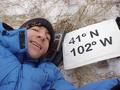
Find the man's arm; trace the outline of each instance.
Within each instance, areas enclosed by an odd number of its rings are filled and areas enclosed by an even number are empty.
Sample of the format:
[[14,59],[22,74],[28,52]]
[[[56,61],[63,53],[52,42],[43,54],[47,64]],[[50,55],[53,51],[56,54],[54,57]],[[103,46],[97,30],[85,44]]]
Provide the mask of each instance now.
[[21,53],[26,51],[27,49],[27,30],[24,29],[26,28],[20,29],[16,29],[8,30],[8,27],[10,27],[10,26],[6,26],[7,24],[4,25],[4,23],[0,23],[0,45],[6,48],[13,53]]
[[[67,81],[67,80],[65,80],[63,75],[60,71],[54,64],[49,63],[50,66],[49,69],[52,69],[48,71],[52,71],[49,73],[51,75],[49,77],[53,78],[52,82],[53,81],[51,86],[51,89],[50,90],[77,90],[77,88],[74,85],[72,85],[73,84]],[[51,73],[51,72],[53,72]]]

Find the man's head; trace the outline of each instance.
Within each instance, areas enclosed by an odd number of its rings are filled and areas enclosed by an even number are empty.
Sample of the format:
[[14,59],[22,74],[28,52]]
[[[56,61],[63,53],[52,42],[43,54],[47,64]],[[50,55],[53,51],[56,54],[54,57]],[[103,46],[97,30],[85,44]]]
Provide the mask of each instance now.
[[20,28],[25,28],[27,29],[28,39],[28,52],[31,57],[31,58],[36,59],[40,58],[46,55],[48,51],[51,47],[53,43],[54,39],[54,33],[53,28],[50,22],[47,20],[43,18],[34,18],[36,19],[32,19],[24,23]]

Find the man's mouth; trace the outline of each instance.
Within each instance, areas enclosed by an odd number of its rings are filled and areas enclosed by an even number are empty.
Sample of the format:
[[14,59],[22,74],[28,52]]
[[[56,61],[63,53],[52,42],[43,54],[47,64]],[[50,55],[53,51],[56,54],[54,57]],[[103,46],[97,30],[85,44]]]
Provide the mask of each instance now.
[[38,42],[34,41],[31,41],[32,44],[41,50],[41,46]]

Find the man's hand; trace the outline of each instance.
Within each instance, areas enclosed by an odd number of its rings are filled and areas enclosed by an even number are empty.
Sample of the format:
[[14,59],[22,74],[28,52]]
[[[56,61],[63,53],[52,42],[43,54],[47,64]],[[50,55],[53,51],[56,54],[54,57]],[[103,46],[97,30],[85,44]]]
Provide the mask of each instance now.
[[6,48],[12,52],[13,53],[22,53],[26,51],[27,49],[27,37],[26,39],[27,35],[26,32],[27,34],[27,30],[23,29],[19,29],[11,30],[10,31],[3,29],[5,28],[0,28],[0,45],[4,46]]

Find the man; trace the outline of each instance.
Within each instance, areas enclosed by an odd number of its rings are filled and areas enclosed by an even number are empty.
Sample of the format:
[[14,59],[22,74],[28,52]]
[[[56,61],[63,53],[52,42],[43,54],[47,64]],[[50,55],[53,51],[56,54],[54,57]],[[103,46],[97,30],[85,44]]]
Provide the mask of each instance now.
[[13,30],[13,28],[4,23],[1,23],[0,26],[0,90],[76,90],[76,88],[71,84],[69,82],[65,80],[62,74],[58,68],[46,58],[48,54],[49,49],[50,50],[54,40],[54,32],[52,26],[50,22],[43,18],[35,18],[24,23],[20,28],[21,29]]

